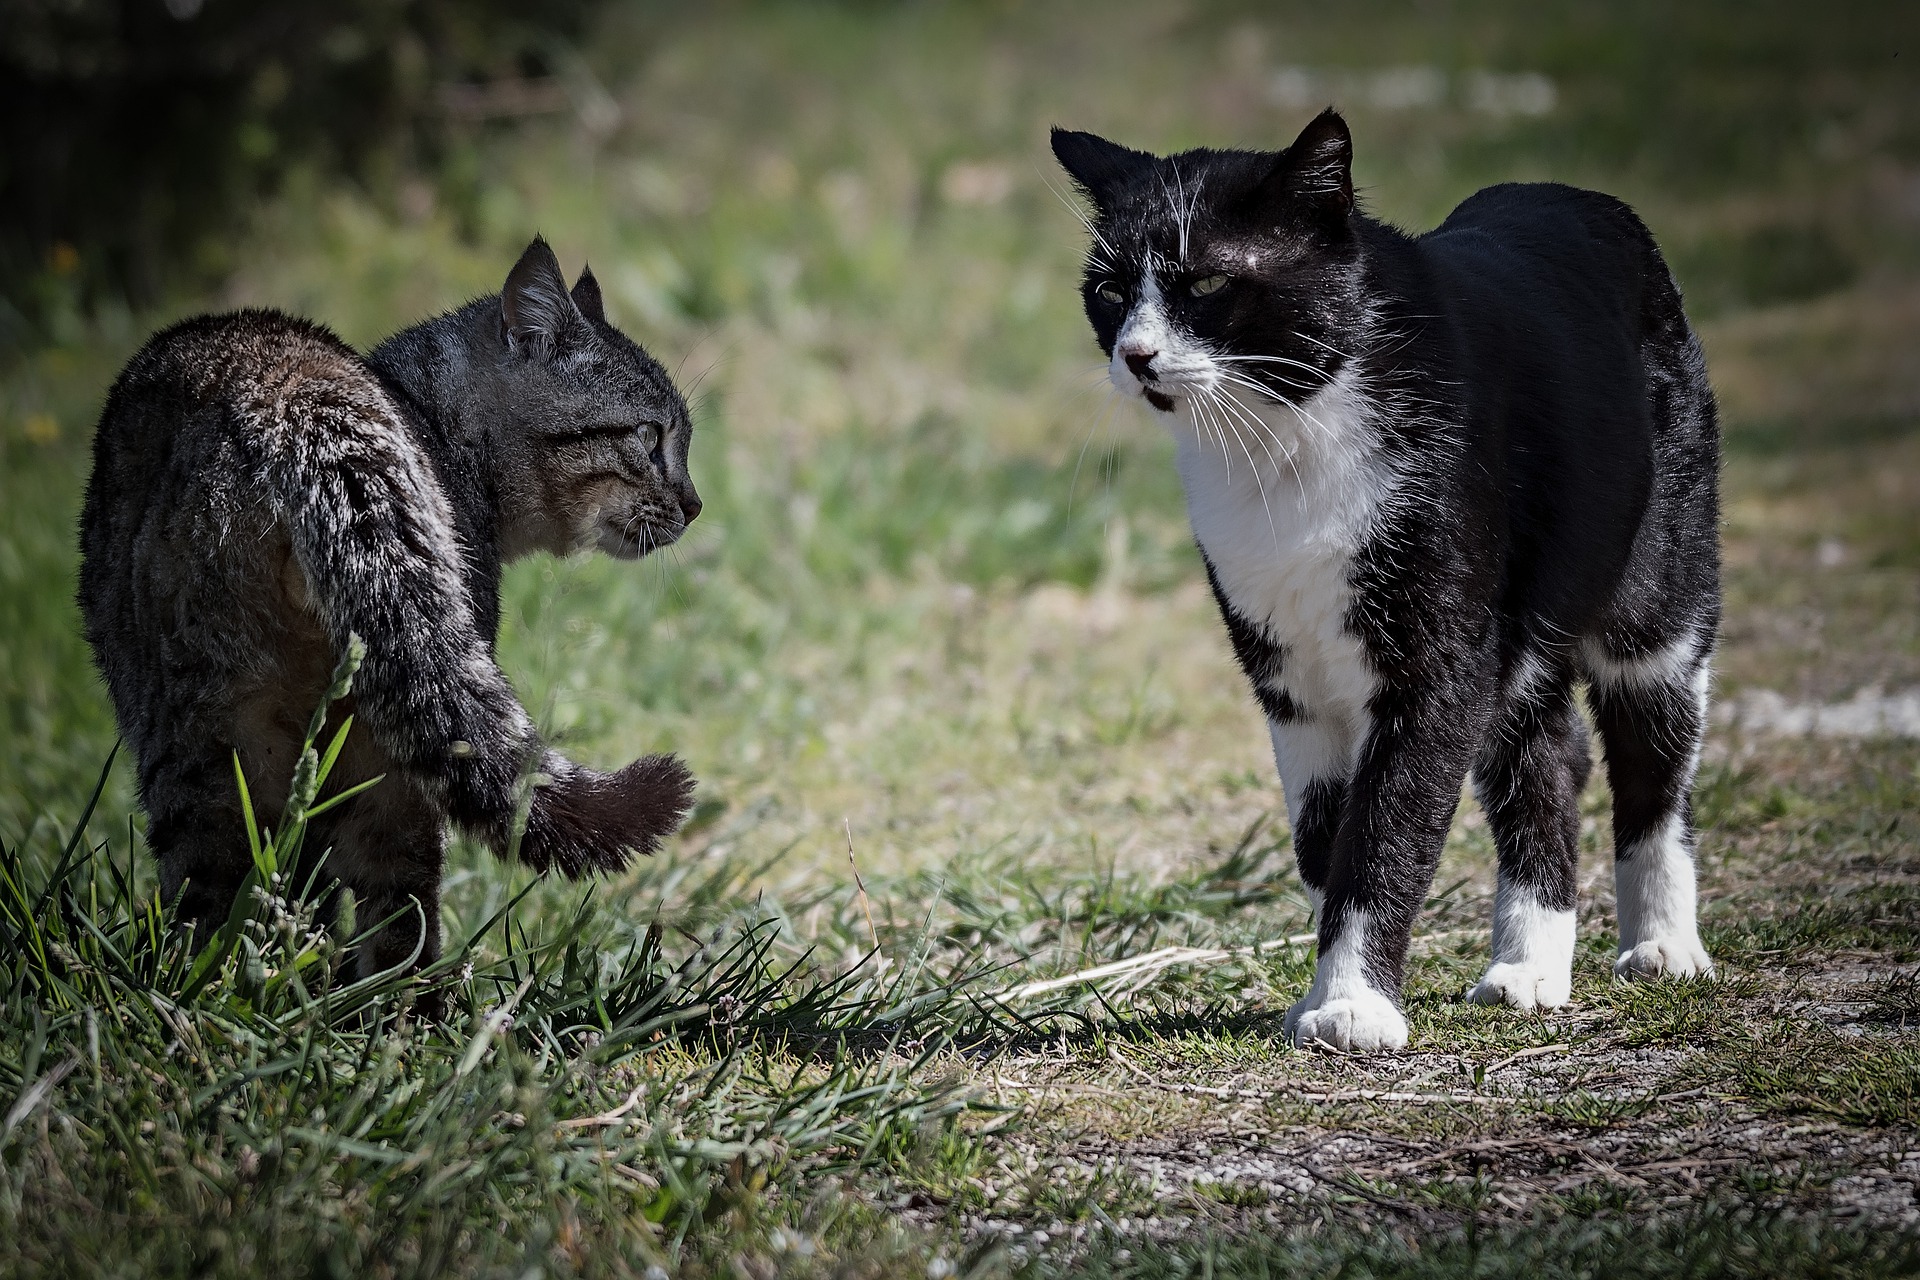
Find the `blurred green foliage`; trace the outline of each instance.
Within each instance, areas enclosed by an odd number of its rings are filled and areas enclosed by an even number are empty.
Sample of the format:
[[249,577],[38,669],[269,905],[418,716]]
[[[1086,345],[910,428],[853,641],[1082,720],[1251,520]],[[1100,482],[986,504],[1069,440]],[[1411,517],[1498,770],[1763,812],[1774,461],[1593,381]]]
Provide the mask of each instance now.
[[150,302],[167,283],[204,283],[232,265],[223,239],[250,198],[271,191],[292,165],[313,164],[387,187],[399,167],[435,169],[463,127],[542,105],[539,87],[509,102],[459,92],[459,86],[488,82],[540,85],[552,77],[598,0],[545,0],[539,5],[441,0],[6,0],[0,7],[0,326],[0,345],[32,341],[69,302],[111,298]]

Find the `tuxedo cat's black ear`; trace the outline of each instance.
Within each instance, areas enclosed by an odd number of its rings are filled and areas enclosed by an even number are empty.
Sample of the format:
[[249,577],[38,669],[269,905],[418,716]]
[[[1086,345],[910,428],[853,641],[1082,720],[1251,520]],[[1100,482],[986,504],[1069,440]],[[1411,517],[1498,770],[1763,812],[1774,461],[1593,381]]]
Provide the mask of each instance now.
[[576,307],[585,318],[600,323],[605,323],[605,317],[601,289],[589,266],[584,266],[571,291],[571,297]]
[[568,292],[557,259],[543,238],[535,237],[509,274],[502,292],[501,311],[503,331],[509,347],[544,360],[553,354],[570,325],[580,319],[580,311]]
[[1289,208],[1312,217],[1330,229],[1343,228],[1355,205],[1351,174],[1352,142],[1345,120],[1330,107],[1310,122],[1287,150],[1280,155],[1274,167],[1256,190],[1256,200],[1271,212]]
[[1121,182],[1142,168],[1153,165],[1156,159],[1149,154],[1128,148],[1086,132],[1071,131],[1056,127],[1051,130],[1051,145],[1056,158],[1085,194],[1097,204],[1103,205]]

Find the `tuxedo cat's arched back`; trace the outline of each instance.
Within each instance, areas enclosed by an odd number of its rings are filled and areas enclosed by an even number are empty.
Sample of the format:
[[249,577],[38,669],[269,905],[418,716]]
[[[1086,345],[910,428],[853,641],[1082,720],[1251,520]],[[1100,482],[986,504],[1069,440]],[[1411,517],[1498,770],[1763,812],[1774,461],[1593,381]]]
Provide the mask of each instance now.
[[1094,206],[1082,299],[1116,387],[1146,404],[1172,430],[1191,521],[1232,645],[1268,723],[1302,877],[1319,910],[1320,961],[1313,987],[1287,1018],[1295,1040],[1363,1050],[1404,1045],[1408,1028],[1399,1003],[1407,944],[1465,779],[1471,775],[1500,849],[1492,962],[1472,998],[1533,1008],[1567,1001],[1573,952],[1579,793],[1589,773],[1587,730],[1574,705],[1575,683],[1587,683],[1614,793],[1621,977],[1711,973],[1695,924],[1690,788],[1718,619],[1717,426],[1700,349],[1653,239],[1632,211],[1611,197],[1550,184],[1494,186],[1463,202],[1436,231],[1407,237],[1356,208],[1347,125],[1328,110],[1282,152],[1196,150],[1161,158],[1082,133],[1055,130],[1054,152]]

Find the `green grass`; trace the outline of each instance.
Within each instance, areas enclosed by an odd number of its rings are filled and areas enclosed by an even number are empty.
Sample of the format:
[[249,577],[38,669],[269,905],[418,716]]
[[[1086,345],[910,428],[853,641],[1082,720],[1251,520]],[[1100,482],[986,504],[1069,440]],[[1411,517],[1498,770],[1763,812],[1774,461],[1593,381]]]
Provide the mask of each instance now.
[[[1902,6],[1481,4],[1412,13],[1384,5],[745,5],[698,11],[616,0],[579,53],[621,111],[610,131],[564,115],[476,128],[433,170],[359,188],[296,172],[232,245],[226,286],[142,312],[69,309],[53,340],[0,372],[0,1273],[235,1274],[883,1275],[996,1274],[1897,1274],[1911,1269],[1912,1025],[1920,755],[1912,742],[1779,741],[1715,730],[1699,789],[1706,933],[1721,983],[1614,986],[1604,786],[1589,791],[1574,1004],[1540,1017],[1461,1004],[1487,956],[1492,846],[1471,802],[1456,824],[1410,965],[1411,1053],[1372,1062],[1293,1052],[1279,1022],[1312,973],[1304,907],[1265,736],[1211,611],[1162,433],[1106,400],[1074,288],[1083,240],[1044,148],[1047,123],[1094,128],[1141,146],[1287,142],[1306,110],[1275,99],[1276,73],[1303,67],[1350,111],[1364,195],[1382,215],[1421,227],[1484,182],[1549,177],[1613,190],[1647,216],[1701,319],[1728,439],[1723,690],[1823,700],[1920,684],[1920,392],[1910,354],[1920,327],[1920,111],[1908,87],[1915,21]],[[535,229],[604,281],[611,315],[697,388],[692,468],[708,507],[684,546],[646,565],[537,558],[508,571],[500,658],[545,730],[596,764],[672,748],[702,779],[695,821],[664,855],[589,890],[538,880],[458,845],[444,893],[443,1021],[397,978],[346,986],[290,900],[265,903],[189,995],[195,959],[161,925],[124,757],[87,811],[116,735],[73,608],[74,522],[103,389],[146,332],[178,314],[253,301],[316,315],[360,344],[496,284]],[[1477,71],[1549,76],[1551,111],[1498,117],[1473,106]],[[1370,74],[1411,65],[1439,73],[1443,100],[1415,112],[1368,103]],[[1173,962],[1019,990],[1177,947]]]

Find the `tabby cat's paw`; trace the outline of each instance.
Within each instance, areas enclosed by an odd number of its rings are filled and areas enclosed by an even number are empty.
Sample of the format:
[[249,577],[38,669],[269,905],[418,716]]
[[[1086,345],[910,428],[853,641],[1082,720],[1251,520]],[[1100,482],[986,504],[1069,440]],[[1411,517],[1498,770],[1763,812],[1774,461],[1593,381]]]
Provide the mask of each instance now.
[[1521,963],[1492,963],[1481,980],[1466,993],[1466,998],[1473,1003],[1485,1005],[1506,1005],[1525,1010],[1560,1007],[1569,1001],[1571,985],[1569,968],[1562,966],[1537,966]]
[[1315,997],[1311,994],[1290,1008],[1285,1025],[1293,1044],[1299,1048],[1317,1043],[1350,1052],[1374,1052],[1404,1048],[1408,1041],[1408,1025],[1402,1012],[1387,997],[1368,990],[1355,996],[1327,999],[1316,1007],[1308,1007]]
[[611,872],[624,869],[633,853],[652,854],[679,826],[692,807],[696,779],[677,757],[659,754],[638,759],[617,772],[605,774],[554,759],[543,770],[551,780],[535,789],[521,846],[521,858],[538,870],[556,869],[573,879],[597,871]]
[[1648,939],[1620,952],[1614,964],[1616,980],[1644,980],[1665,977],[1692,978],[1712,978],[1715,973],[1714,966],[1695,932]]

